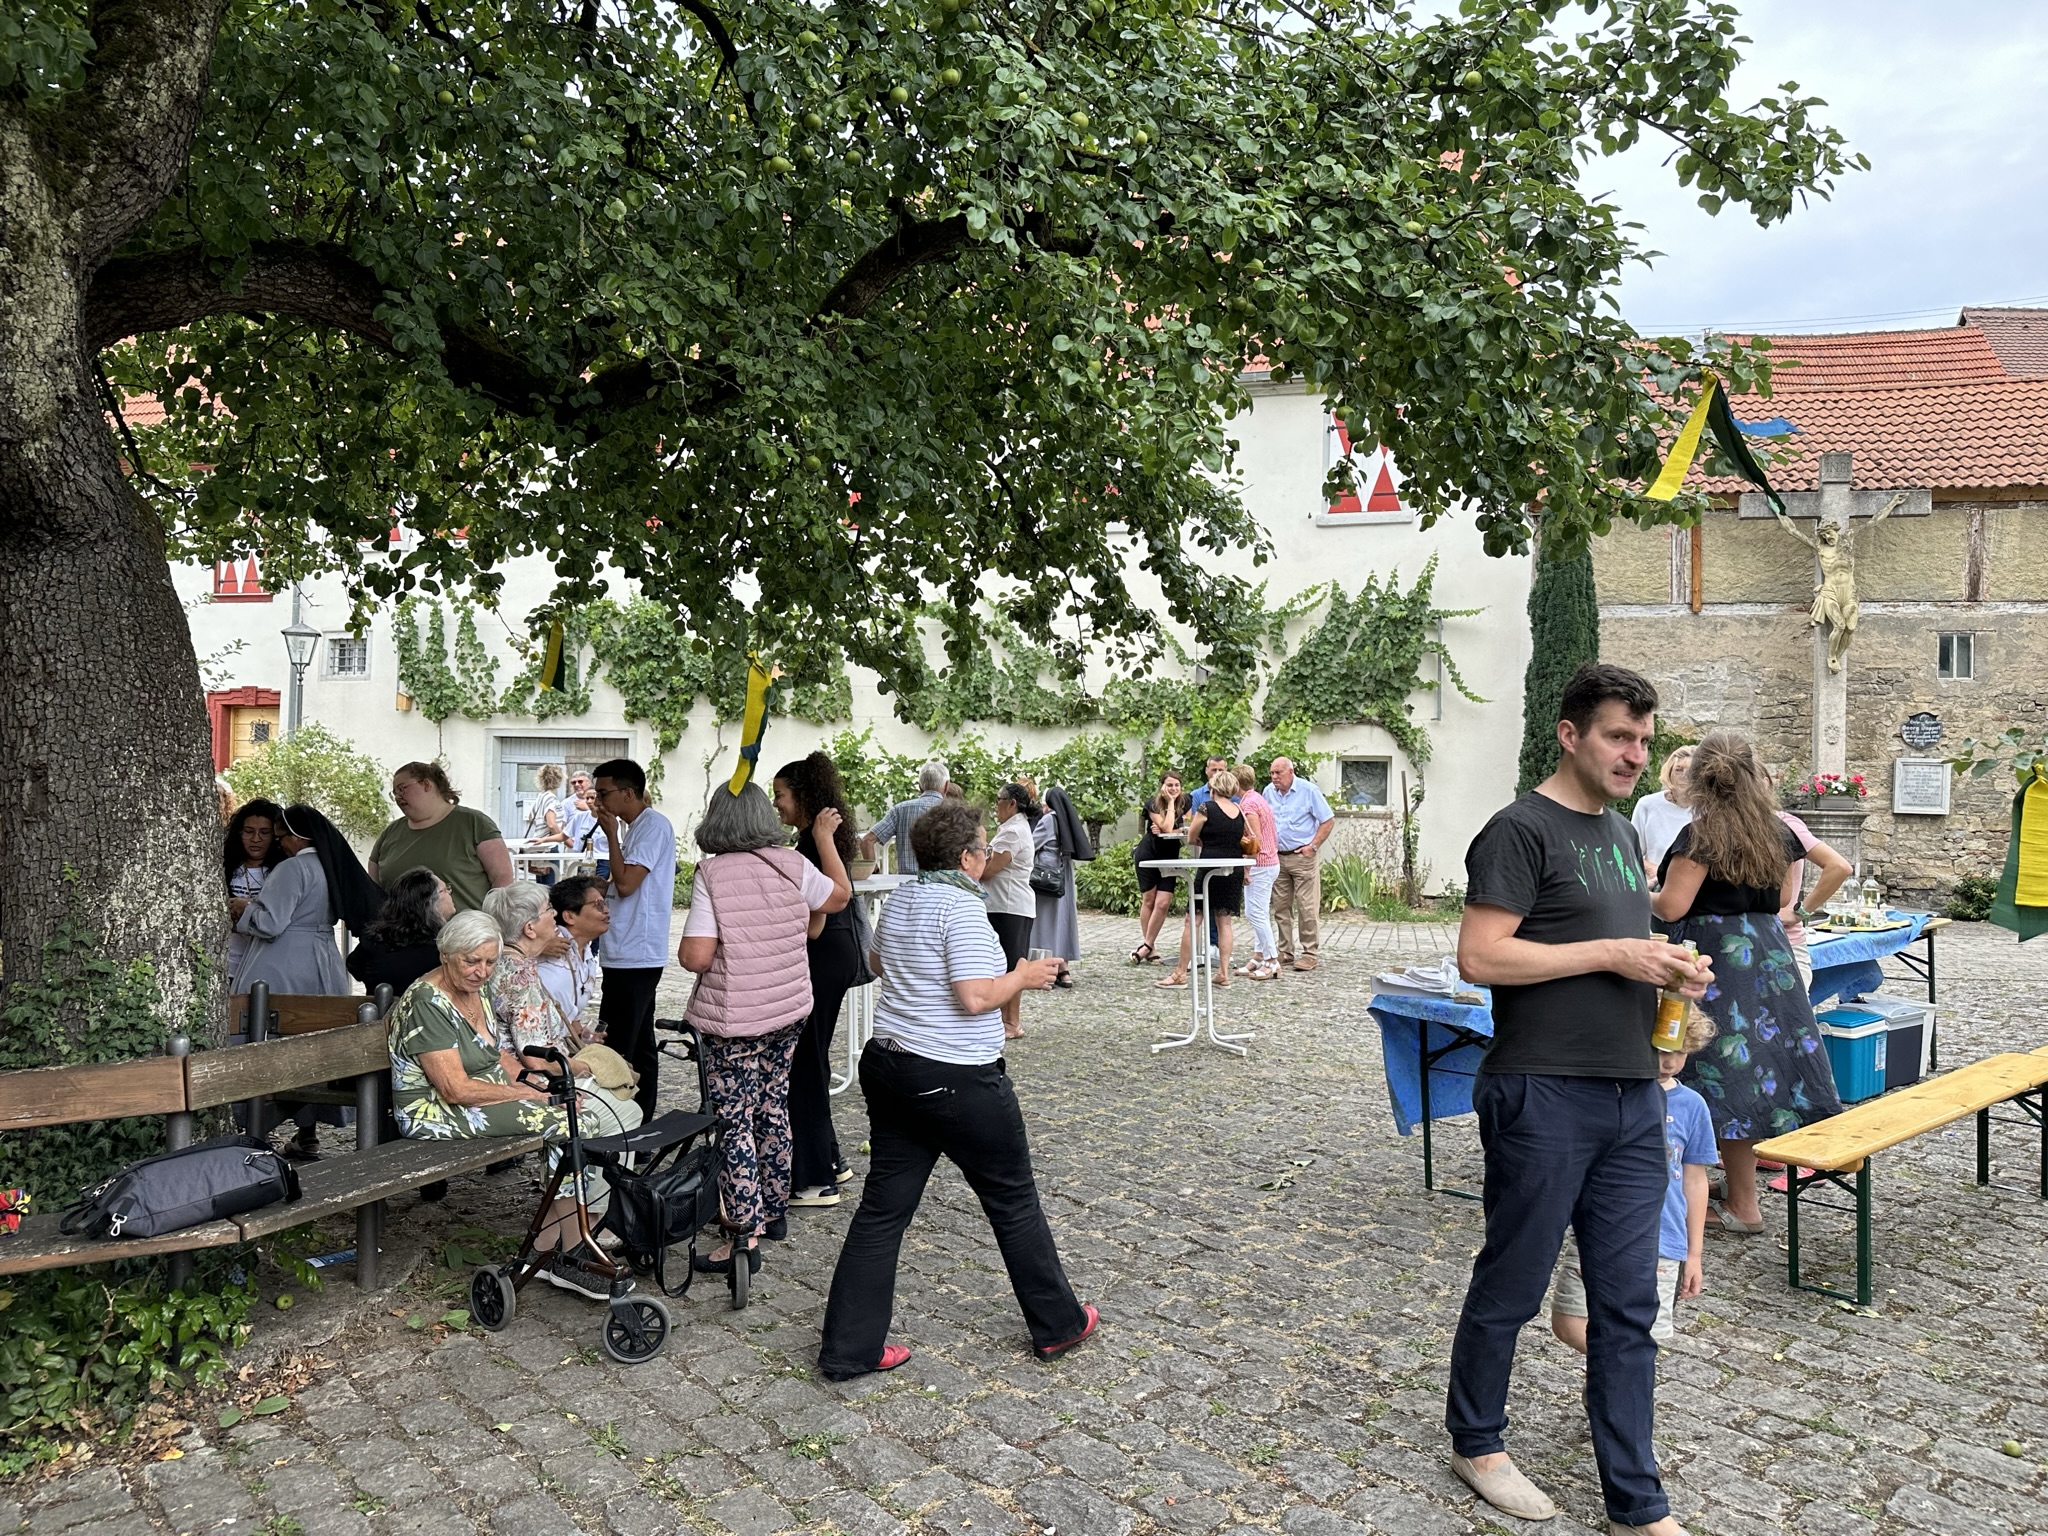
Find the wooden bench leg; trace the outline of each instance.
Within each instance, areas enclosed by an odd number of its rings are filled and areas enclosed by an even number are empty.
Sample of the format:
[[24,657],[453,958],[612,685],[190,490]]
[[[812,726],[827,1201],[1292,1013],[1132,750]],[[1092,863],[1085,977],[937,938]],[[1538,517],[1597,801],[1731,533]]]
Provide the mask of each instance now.
[[[1856,1243],[1856,1287],[1854,1296],[1821,1285],[1804,1283],[1801,1274],[1800,1194],[1809,1184],[1828,1183],[1846,1192],[1849,1187],[1843,1175],[1821,1170],[1803,1172],[1798,1166],[1787,1167],[1787,1249],[1788,1283],[1793,1287],[1868,1307],[1873,1293],[1874,1251],[1872,1163],[1867,1158],[1856,1174],[1855,1193]],[[1832,1204],[1828,1209],[1847,1209]]]
[[1786,1182],[1787,1204],[1787,1246],[1788,1282],[1793,1289],[1802,1289],[1800,1265],[1800,1197],[1803,1185],[1800,1168],[1788,1165]]
[[1873,1291],[1872,1169],[1870,1160],[1866,1158],[1857,1175],[1857,1304],[1866,1307],[1870,1305]]
[[1990,1174],[1990,1116],[1988,1107],[1978,1111],[1976,1116],[1977,1128],[1977,1167],[1976,1182],[1981,1187],[1988,1185]]
[[[191,1146],[193,1139],[194,1117],[188,1112],[179,1112],[166,1117],[166,1150],[176,1151]],[[182,1290],[189,1284],[193,1267],[190,1252],[182,1252],[171,1255],[168,1270],[171,1287],[175,1290]],[[168,1043],[167,1054],[176,1057],[187,1057],[190,1053],[190,1038],[181,1034],[172,1036]]]

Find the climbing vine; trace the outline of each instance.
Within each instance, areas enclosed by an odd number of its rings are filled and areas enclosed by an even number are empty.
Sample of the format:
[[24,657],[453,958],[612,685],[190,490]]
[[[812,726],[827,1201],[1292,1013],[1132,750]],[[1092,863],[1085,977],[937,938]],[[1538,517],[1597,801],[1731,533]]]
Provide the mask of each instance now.
[[[436,726],[460,710],[462,702],[461,686],[448,659],[444,612],[438,603],[412,596],[399,603],[393,621],[399,687],[412,698],[415,708]],[[421,627],[421,614],[425,615],[424,634]]]
[[1466,686],[1446,646],[1432,633],[1439,620],[1473,615],[1481,610],[1446,610],[1435,607],[1431,596],[1437,559],[1432,555],[1406,593],[1400,589],[1397,572],[1382,585],[1377,574],[1370,575],[1355,597],[1348,597],[1334,581],[1323,588],[1329,606],[1322,622],[1278,668],[1263,705],[1269,721],[1296,715],[1320,724],[1369,723],[1385,728],[1415,765],[1426,763],[1432,750],[1428,734],[1411,717],[1410,694],[1440,686],[1418,675],[1425,656],[1440,658],[1447,679],[1468,700],[1486,702]]

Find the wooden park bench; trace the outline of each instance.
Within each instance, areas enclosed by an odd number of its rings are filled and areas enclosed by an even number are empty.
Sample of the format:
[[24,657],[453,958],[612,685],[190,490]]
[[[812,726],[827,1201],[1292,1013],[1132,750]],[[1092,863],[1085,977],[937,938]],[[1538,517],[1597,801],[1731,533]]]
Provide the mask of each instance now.
[[[198,1114],[248,1102],[251,1126],[261,1126],[263,1102],[271,1097],[318,1102],[350,1101],[356,1109],[357,1149],[301,1166],[301,1199],[151,1238],[93,1239],[62,1234],[59,1215],[48,1209],[25,1219],[16,1235],[0,1237],[0,1276],[139,1256],[176,1255],[242,1243],[341,1211],[356,1212],[356,1275],[360,1287],[376,1287],[384,1199],[541,1148],[540,1136],[433,1141],[381,1140],[391,1061],[381,1006],[358,998],[270,998],[256,990],[254,1014],[239,997],[232,1018],[257,1040],[192,1054],[182,1036],[173,1040],[164,1056],[134,1061],[0,1073],[0,1132],[141,1117],[164,1117],[169,1148],[191,1145]],[[324,1086],[336,1079],[353,1080],[346,1096]]]
[[[1788,1270],[1790,1285],[1868,1307],[1872,1296],[1873,1244],[1872,1205],[1872,1158],[1877,1154],[1973,1115],[1977,1121],[1977,1184],[1989,1185],[1991,1111],[2000,1104],[2017,1103],[2026,1118],[2000,1122],[2037,1125],[2040,1132],[2040,1195],[2048,1200],[2048,1073],[2048,1048],[2031,1054],[1999,1054],[1862,1103],[1834,1117],[1755,1144],[1756,1156],[1786,1165]],[[1801,1192],[1821,1184],[1832,1185],[1855,1198],[1857,1282],[1854,1296],[1801,1280]],[[1821,1202],[1827,1209],[1850,1209]]]

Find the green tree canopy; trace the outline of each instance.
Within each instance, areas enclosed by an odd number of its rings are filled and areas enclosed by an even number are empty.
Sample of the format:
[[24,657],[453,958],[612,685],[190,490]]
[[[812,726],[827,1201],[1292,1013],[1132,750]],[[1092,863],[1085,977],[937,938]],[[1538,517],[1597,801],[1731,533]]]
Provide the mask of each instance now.
[[[143,331],[118,371],[172,406],[147,454],[182,551],[201,557],[261,547],[279,572],[340,562],[377,594],[414,582],[492,586],[504,558],[536,550],[556,561],[567,597],[590,598],[610,560],[720,650],[751,642],[794,654],[839,645],[893,682],[915,684],[923,658],[904,642],[904,615],[936,591],[962,606],[990,571],[1027,583],[1014,611],[1037,634],[1146,634],[1104,527],[1129,526],[1174,609],[1199,629],[1219,585],[1197,550],[1258,538],[1218,481],[1243,368],[1264,357],[1366,422],[1402,459],[1405,497],[1428,518],[1469,503],[1495,552],[1521,547],[1539,491],[1585,530],[1643,510],[1622,487],[1649,464],[1660,412],[1642,384],[1636,338],[1600,304],[1633,247],[1613,208],[1578,191],[1582,159],[1660,133],[1678,147],[1678,175],[1773,220],[1844,168],[1843,152],[1798,98],[1737,112],[1721,95],[1739,43],[1728,4],[1608,0],[1580,32],[1562,31],[1564,7],[1483,0],[1427,24],[1375,5],[852,3],[425,3],[243,0],[229,7],[184,185],[94,285],[88,312],[96,345]],[[395,506],[423,538],[397,557],[380,551]],[[180,484],[170,465],[211,466]]]

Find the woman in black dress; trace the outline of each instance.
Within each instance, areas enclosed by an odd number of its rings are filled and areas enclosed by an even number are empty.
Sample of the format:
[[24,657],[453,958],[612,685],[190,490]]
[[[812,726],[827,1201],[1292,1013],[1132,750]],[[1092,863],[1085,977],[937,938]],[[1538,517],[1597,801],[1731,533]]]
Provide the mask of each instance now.
[[[1188,822],[1186,843],[1188,858],[1242,858],[1246,827],[1235,774],[1227,767],[1216,771],[1208,780],[1211,797]],[[1244,871],[1235,869],[1206,875],[1199,872],[1190,876],[1191,881],[1206,879],[1207,899],[1215,930],[1218,954],[1214,983],[1218,988],[1230,985],[1230,964],[1234,943],[1234,919],[1243,909]],[[1186,986],[1194,939],[1191,914],[1184,922],[1179,961],[1173,973],[1154,984],[1160,987]]]
[[1753,1144],[1842,1111],[1827,1054],[1779,914],[1798,901],[1805,854],[1796,836],[1779,818],[1748,741],[1733,732],[1715,731],[1699,743],[1688,769],[1687,793],[1694,820],[1678,831],[1662,863],[1653,909],[1676,941],[1691,940],[1714,965],[1713,981],[1699,1006],[1717,1025],[1714,1041],[1690,1059],[1681,1077],[1707,1101],[1726,1174],[1726,1197],[1713,1208],[1723,1230],[1745,1233],[1763,1232]]
[[1156,942],[1172,906],[1178,877],[1145,867],[1147,861],[1177,858],[1183,854],[1185,824],[1189,809],[1189,797],[1183,792],[1181,776],[1170,769],[1162,775],[1157,793],[1140,808],[1141,834],[1134,851],[1142,942],[1131,954],[1132,963],[1144,964],[1157,961]]
[[[842,1003],[861,972],[851,901],[844,909],[822,915],[823,926],[806,943],[814,1006],[800,1033],[791,1067],[788,1101],[793,1145],[790,1206],[827,1207],[840,1203],[839,1185],[853,1176],[837,1141],[830,1096],[832,1047]],[[811,822],[821,810],[834,809],[841,817],[832,838],[843,870],[856,856],[856,840],[843,782],[834,761],[824,752],[816,752],[784,766],[774,777],[774,804],[783,824],[799,829],[795,847],[812,865],[824,868]]]
[[399,876],[374,920],[347,957],[346,968],[373,995],[380,984],[389,984],[395,997],[402,996],[412,983],[441,964],[435,938],[442,924],[455,913],[450,888],[430,870],[419,866]]

